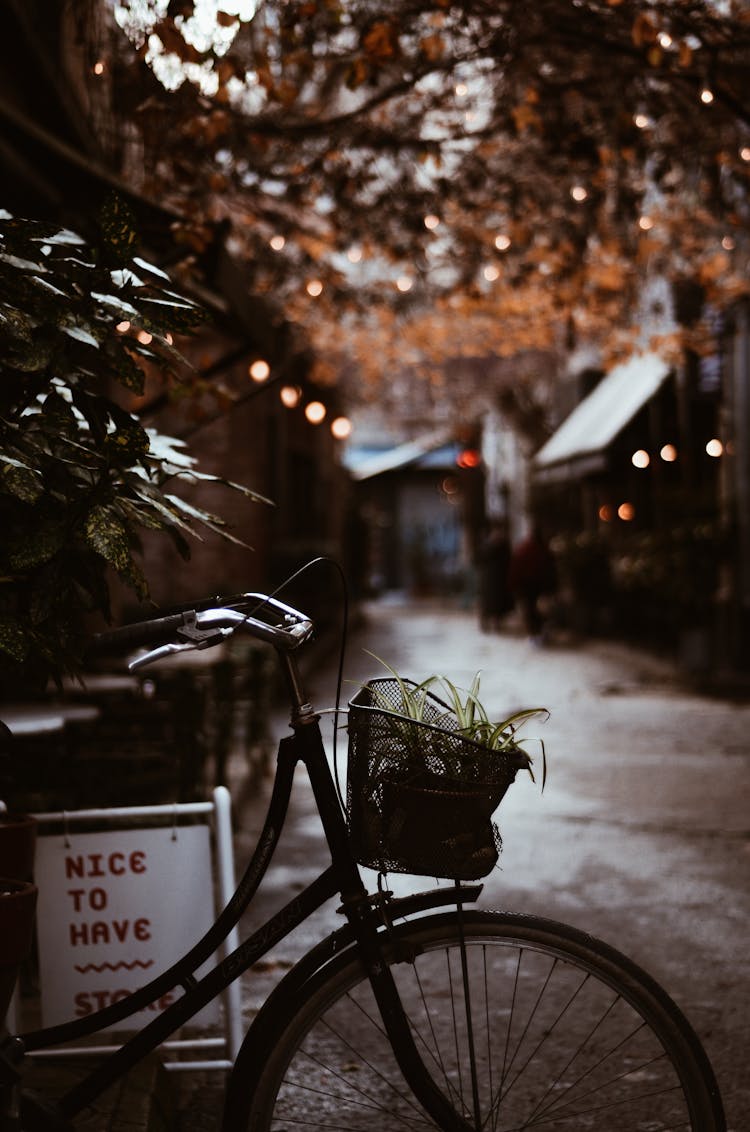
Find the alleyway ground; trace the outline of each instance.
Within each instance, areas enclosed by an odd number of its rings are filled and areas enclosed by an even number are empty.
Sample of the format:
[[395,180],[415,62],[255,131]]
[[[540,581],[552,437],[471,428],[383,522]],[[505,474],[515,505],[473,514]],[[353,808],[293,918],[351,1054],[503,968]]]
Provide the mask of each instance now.
[[[486,880],[481,904],[538,913],[576,925],[614,944],[653,974],[682,1006],[706,1045],[722,1088],[731,1132],[750,1132],[750,962],[748,943],[750,900],[750,817],[748,780],[750,704],[699,695],[681,686],[671,666],[646,653],[609,642],[554,642],[546,648],[534,648],[511,623],[503,634],[482,635],[471,612],[433,604],[408,605],[392,599],[369,606],[348,645],[343,700],[368,676],[384,674],[365,648],[416,680],[438,671],[464,687],[482,670],[481,697],[493,717],[520,707],[543,705],[551,712],[546,725],[531,724],[528,735],[544,735],[549,768],[545,792],[521,774],[497,812],[504,843],[499,867]],[[291,820],[261,902],[243,927],[248,929],[315,876],[326,859],[308,789],[302,774]],[[247,977],[242,996],[249,1021],[259,992],[338,919],[330,907],[275,949],[260,980]],[[190,1082],[180,1075],[181,1100],[187,1111],[183,1132],[218,1127],[220,1083],[216,1076]],[[243,868],[260,827],[269,782],[249,794],[239,782],[234,790],[237,866]],[[311,646],[309,690],[317,708],[333,706],[336,658],[329,653],[317,659]],[[429,886],[409,878],[391,878],[397,890]],[[345,734],[339,744],[345,757]]]

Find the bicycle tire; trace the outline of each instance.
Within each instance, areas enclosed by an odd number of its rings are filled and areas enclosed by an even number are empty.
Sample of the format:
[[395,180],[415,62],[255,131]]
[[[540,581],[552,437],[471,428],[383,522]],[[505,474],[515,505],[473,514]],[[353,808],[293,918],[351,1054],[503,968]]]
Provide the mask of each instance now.
[[[635,964],[604,943],[573,928],[536,917],[471,910],[459,917],[454,911],[409,922],[393,930],[385,950],[420,1050],[434,1078],[472,1127],[498,1132],[538,1129],[548,1132],[686,1132],[725,1132],[726,1127],[717,1085],[708,1058],[690,1025],[666,992]],[[435,1127],[406,1086],[382,1027],[362,965],[353,947],[332,960],[305,983],[304,992],[262,1041],[269,1055],[245,1083],[249,1088],[244,1118],[235,1127],[261,1132],[307,1127],[330,1132],[384,1132]],[[466,1012],[460,945],[463,931],[466,947],[470,1012]]]

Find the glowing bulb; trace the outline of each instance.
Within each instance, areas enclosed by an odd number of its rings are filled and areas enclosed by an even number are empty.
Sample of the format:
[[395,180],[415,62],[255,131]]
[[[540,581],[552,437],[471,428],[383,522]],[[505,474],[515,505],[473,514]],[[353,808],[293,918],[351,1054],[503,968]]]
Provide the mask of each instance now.
[[613,517],[613,509],[609,504],[604,504],[599,509],[598,514],[601,521],[608,522],[612,521]]
[[306,286],[307,293],[312,297],[317,297],[322,293],[323,285],[320,280],[315,279],[309,281]]
[[167,332],[164,337],[167,344],[171,346],[171,344],[172,346],[174,341],[173,337],[171,333]]
[[146,345],[151,344],[153,336],[149,332],[145,330],[140,330],[137,335],[137,339],[141,344]]
[[270,366],[264,359],[258,359],[249,366],[249,374],[253,381],[261,383],[267,380],[270,374]]
[[677,451],[674,445],[670,444],[665,444],[660,451],[660,458],[666,462],[674,462],[677,458]]
[[352,433],[352,423],[347,417],[341,416],[334,419],[331,424],[331,432],[336,439],[345,439]]
[[115,329],[122,334],[127,333],[131,326],[131,323],[126,320],[117,324]]
[[634,123],[639,129],[643,129],[647,128],[650,124],[650,119],[646,115],[642,114],[637,114],[634,119]]
[[671,47],[673,43],[672,37],[666,32],[661,32],[658,37],[658,41],[660,45],[663,49],[667,49]]
[[280,400],[285,407],[290,409],[294,408],[298,405],[302,395],[301,389],[297,386],[284,385],[280,390]]
[[347,258],[352,263],[357,263],[361,261],[363,253],[361,248],[357,245],[352,245],[347,252]]
[[722,246],[725,250],[730,251],[735,248],[735,240],[730,236],[724,236],[721,242]]
[[269,240],[270,247],[275,251],[279,251],[284,248],[286,241],[284,236],[280,234],[276,234]]
[[717,438],[712,438],[706,445],[705,449],[708,455],[715,458],[720,457],[724,451],[724,447],[721,441]]
[[321,401],[313,401],[308,403],[305,409],[305,416],[309,422],[316,425],[322,422],[326,415],[326,407]]
[[511,244],[511,238],[505,234],[500,234],[495,237],[494,243],[496,248],[501,251],[507,250]]
[[635,467],[643,469],[649,466],[650,462],[650,458],[649,453],[645,450],[641,449],[636,451],[631,458],[632,463]]
[[654,221],[652,217],[646,215],[642,215],[639,219],[639,226],[643,231],[647,231],[651,230],[654,226]]
[[99,59],[93,66],[93,73],[98,76],[102,75],[105,71],[105,63]]
[[708,88],[702,88],[700,96],[701,102],[707,105],[713,102],[714,98],[713,92]]
[[750,146],[743,146],[740,150],[740,156],[743,161],[750,162]]
[[581,185],[576,185],[571,188],[570,193],[574,200],[578,202],[582,202],[587,199],[588,193],[585,187]]
[[403,293],[410,291],[413,285],[413,280],[408,276],[403,275],[399,277],[396,283],[398,290]]
[[424,226],[429,230],[434,230],[438,227],[440,222],[439,217],[433,214],[430,214],[424,217]]
[[484,267],[483,272],[484,278],[489,281],[494,281],[498,279],[500,272],[496,265],[488,265]]
[[462,82],[458,82],[455,87],[455,92],[456,96],[461,97],[465,97],[468,93],[468,88],[466,84]]
[[617,513],[620,519],[624,521],[632,521],[635,516],[635,509],[631,502],[623,502],[618,508]]

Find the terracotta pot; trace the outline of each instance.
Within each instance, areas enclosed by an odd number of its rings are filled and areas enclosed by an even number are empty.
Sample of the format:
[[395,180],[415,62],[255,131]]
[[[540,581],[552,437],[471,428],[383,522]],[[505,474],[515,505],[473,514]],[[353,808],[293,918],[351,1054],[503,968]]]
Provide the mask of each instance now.
[[1,1030],[13,991],[18,967],[31,950],[37,895],[37,887],[31,883],[11,878],[0,878],[0,1028]]
[[31,815],[2,812],[0,816],[0,876],[30,882],[33,878],[33,871],[37,824],[35,819]]

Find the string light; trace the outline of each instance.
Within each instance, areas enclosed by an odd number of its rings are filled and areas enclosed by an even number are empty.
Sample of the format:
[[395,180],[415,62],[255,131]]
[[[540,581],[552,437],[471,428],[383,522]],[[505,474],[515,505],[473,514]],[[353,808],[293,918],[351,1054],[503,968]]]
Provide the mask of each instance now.
[[739,151],[741,159],[746,162],[750,162],[750,146],[743,146]]
[[714,93],[708,88],[706,87],[701,90],[700,96],[701,102],[707,105],[712,103],[714,100]]
[[632,454],[631,461],[634,466],[640,469],[644,469],[650,465],[650,458],[649,453],[645,450],[641,449]]
[[286,408],[293,409],[298,405],[301,399],[302,393],[301,389],[297,386],[286,385],[281,387],[279,394],[281,402]]
[[587,199],[588,193],[585,187],[581,185],[576,185],[571,188],[570,194],[576,202],[582,202]]
[[429,230],[434,230],[438,227],[440,222],[439,217],[433,214],[430,214],[424,217],[424,226]]
[[500,234],[495,237],[494,243],[496,248],[501,251],[507,250],[511,244],[511,238],[506,234]]
[[706,444],[705,449],[708,455],[714,458],[720,457],[724,451],[724,447],[720,439],[716,438],[713,438]]
[[131,323],[126,320],[121,322],[116,325],[116,331],[122,334],[127,333],[131,327]]
[[95,75],[100,76],[105,72],[106,68],[105,63],[101,60],[99,60],[94,63],[92,70]]
[[466,84],[462,82],[458,82],[454,88],[456,96],[460,98],[465,97],[468,93],[468,88]]
[[267,361],[261,359],[257,359],[249,366],[248,373],[254,382],[261,383],[267,380],[270,375],[270,367]]
[[628,502],[624,502],[618,506],[617,514],[621,520],[628,522],[633,520],[635,516],[635,509],[632,503]]
[[326,407],[321,401],[313,401],[308,403],[305,409],[305,416],[309,422],[316,425],[321,423],[325,419],[326,413]]
[[351,263],[357,263],[361,261],[363,253],[361,247],[357,245],[352,245],[348,250],[346,254],[348,259]]
[[137,339],[141,344],[145,345],[149,345],[152,341],[153,336],[149,332],[145,330],[140,330],[137,335]]
[[668,462],[674,462],[677,458],[677,450],[673,444],[665,444],[660,451],[660,456],[663,461]]
[[491,264],[484,267],[483,274],[485,279],[491,282],[496,280],[499,278],[500,272],[497,266]]
[[612,521],[614,513],[612,506],[608,504],[604,504],[599,508],[598,515],[600,520],[606,522]]
[[642,215],[639,219],[638,223],[641,230],[646,231],[651,230],[654,226],[654,222],[653,218],[647,215]]
[[340,416],[333,420],[330,427],[332,435],[337,439],[345,439],[352,433],[352,424],[348,417]]
[[323,285],[321,281],[314,278],[307,283],[306,288],[307,293],[312,297],[317,297],[322,293]]
[[270,247],[275,251],[279,251],[284,248],[286,241],[284,236],[280,234],[273,235],[269,242]]
[[399,277],[397,280],[396,285],[399,291],[403,293],[410,291],[413,285],[413,280],[408,276],[404,275]]
[[647,128],[650,124],[650,119],[644,114],[635,114],[634,121],[637,128],[642,129]]
[[721,242],[722,246],[725,250],[730,251],[735,248],[735,241],[733,237],[729,236],[724,236]]
[[664,32],[660,32],[658,37],[658,41],[660,45],[663,49],[668,49],[672,46],[673,42],[672,37],[668,33]]

